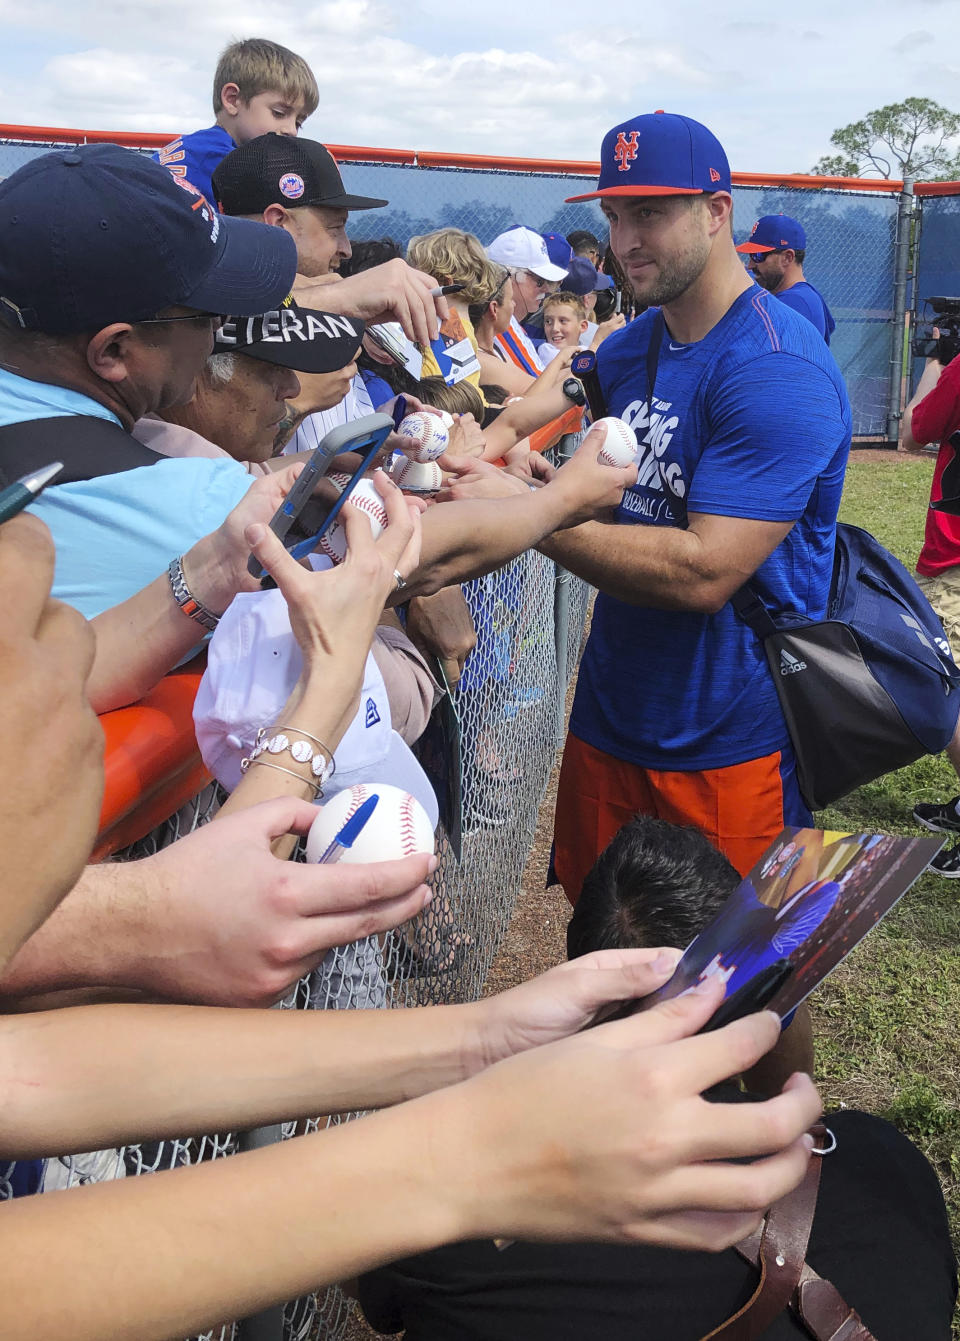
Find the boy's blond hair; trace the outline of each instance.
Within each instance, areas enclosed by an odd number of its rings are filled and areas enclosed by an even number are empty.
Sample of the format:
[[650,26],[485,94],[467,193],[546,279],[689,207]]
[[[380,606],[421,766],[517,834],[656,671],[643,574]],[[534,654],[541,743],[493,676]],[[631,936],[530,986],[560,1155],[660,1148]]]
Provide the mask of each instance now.
[[408,263],[436,278],[440,284],[461,283],[465,287],[455,296],[468,306],[490,298],[497,291],[500,268],[489,261],[482,245],[476,236],[459,229],[449,227],[411,238],[408,244],[407,255]]
[[561,290],[546,297],[543,303],[543,311],[545,315],[549,308],[564,305],[572,307],[581,321],[586,319],[586,307],[582,297],[572,292]]
[[319,90],[313,73],[304,59],[287,48],[266,39],[244,39],[229,44],[221,54],[214,77],[213,108],[218,117],[222,110],[221,89],[228,83],[236,84],[245,103],[263,92],[276,92],[292,103],[302,105],[305,117],[315,112],[319,102]]

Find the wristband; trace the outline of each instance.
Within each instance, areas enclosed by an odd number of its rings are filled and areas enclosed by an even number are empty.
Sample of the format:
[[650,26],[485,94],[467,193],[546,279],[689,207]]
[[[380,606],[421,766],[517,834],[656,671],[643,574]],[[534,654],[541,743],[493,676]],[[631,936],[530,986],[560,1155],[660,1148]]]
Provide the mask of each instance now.
[[219,622],[219,617],[205,607],[193,595],[187,586],[182,567],[182,555],[171,561],[168,568],[168,576],[173,596],[180,609],[188,616],[209,631],[215,631]]

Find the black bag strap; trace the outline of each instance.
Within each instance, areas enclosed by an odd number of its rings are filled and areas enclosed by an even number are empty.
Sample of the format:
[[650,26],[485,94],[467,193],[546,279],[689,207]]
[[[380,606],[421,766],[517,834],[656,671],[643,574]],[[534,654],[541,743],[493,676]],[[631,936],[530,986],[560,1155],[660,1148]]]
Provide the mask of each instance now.
[[63,415],[0,426],[0,487],[5,487],[16,479],[57,460],[64,461],[64,469],[54,482],[58,485],[78,482],[154,464],[166,458],[138,442],[117,423],[96,416],[82,415]]
[[662,309],[658,309],[653,321],[646,359],[647,397],[648,415],[652,415],[654,394],[657,372],[665,328],[665,321],[663,316]]
[[[761,642],[778,631],[776,625],[755,588],[748,582],[730,597],[730,603],[738,617],[749,626]],[[661,308],[654,318],[646,358],[647,397],[648,415],[652,415],[656,378],[665,330],[665,321]],[[686,526],[686,503],[670,489],[658,460],[658,468],[663,489],[671,495],[677,508],[682,510],[683,525]]]
[[730,604],[736,614],[754,633],[761,642],[779,630],[754,586],[748,581],[729,598]]

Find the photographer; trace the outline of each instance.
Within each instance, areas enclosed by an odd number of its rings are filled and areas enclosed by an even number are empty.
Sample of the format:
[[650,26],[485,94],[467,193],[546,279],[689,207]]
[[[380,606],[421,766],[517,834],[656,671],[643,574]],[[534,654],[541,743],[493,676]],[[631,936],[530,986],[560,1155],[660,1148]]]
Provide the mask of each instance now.
[[[943,498],[942,477],[955,456],[951,437],[960,427],[960,358],[955,337],[945,336],[934,326],[933,341],[923,346],[929,355],[915,394],[904,410],[898,450],[916,453],[929,443],[940,442],[930,493],[931,505]],[[917,563],[917,581],[941,621],[955,656],[960,654],[960,516],[931,508],[927,510],[924,541]],[[957,835],[958,841],[939,851],[930,868],[947,877],[960,878],[960,794],[943,804],[921,802],[912,811],[916,821],[928,828]],[[956,735],[945,753],[960,776],[960,745]]]

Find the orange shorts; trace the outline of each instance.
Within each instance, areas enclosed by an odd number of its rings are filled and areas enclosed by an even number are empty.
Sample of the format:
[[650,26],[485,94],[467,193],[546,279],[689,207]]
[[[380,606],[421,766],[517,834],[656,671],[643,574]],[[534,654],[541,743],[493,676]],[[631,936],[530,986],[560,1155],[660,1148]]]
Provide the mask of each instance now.
[[568,734],[565,744],[558,789],[554,839],[554,871],[571,904],[577,901],[586,873],[619,829],[639,812],[697,828],[721,850],[741,874],[745,876],[786,824],[808,825],[813,820],[797,788],[792,751],[783,751],[723,768],[690,772],[652,770],[619,760]]

